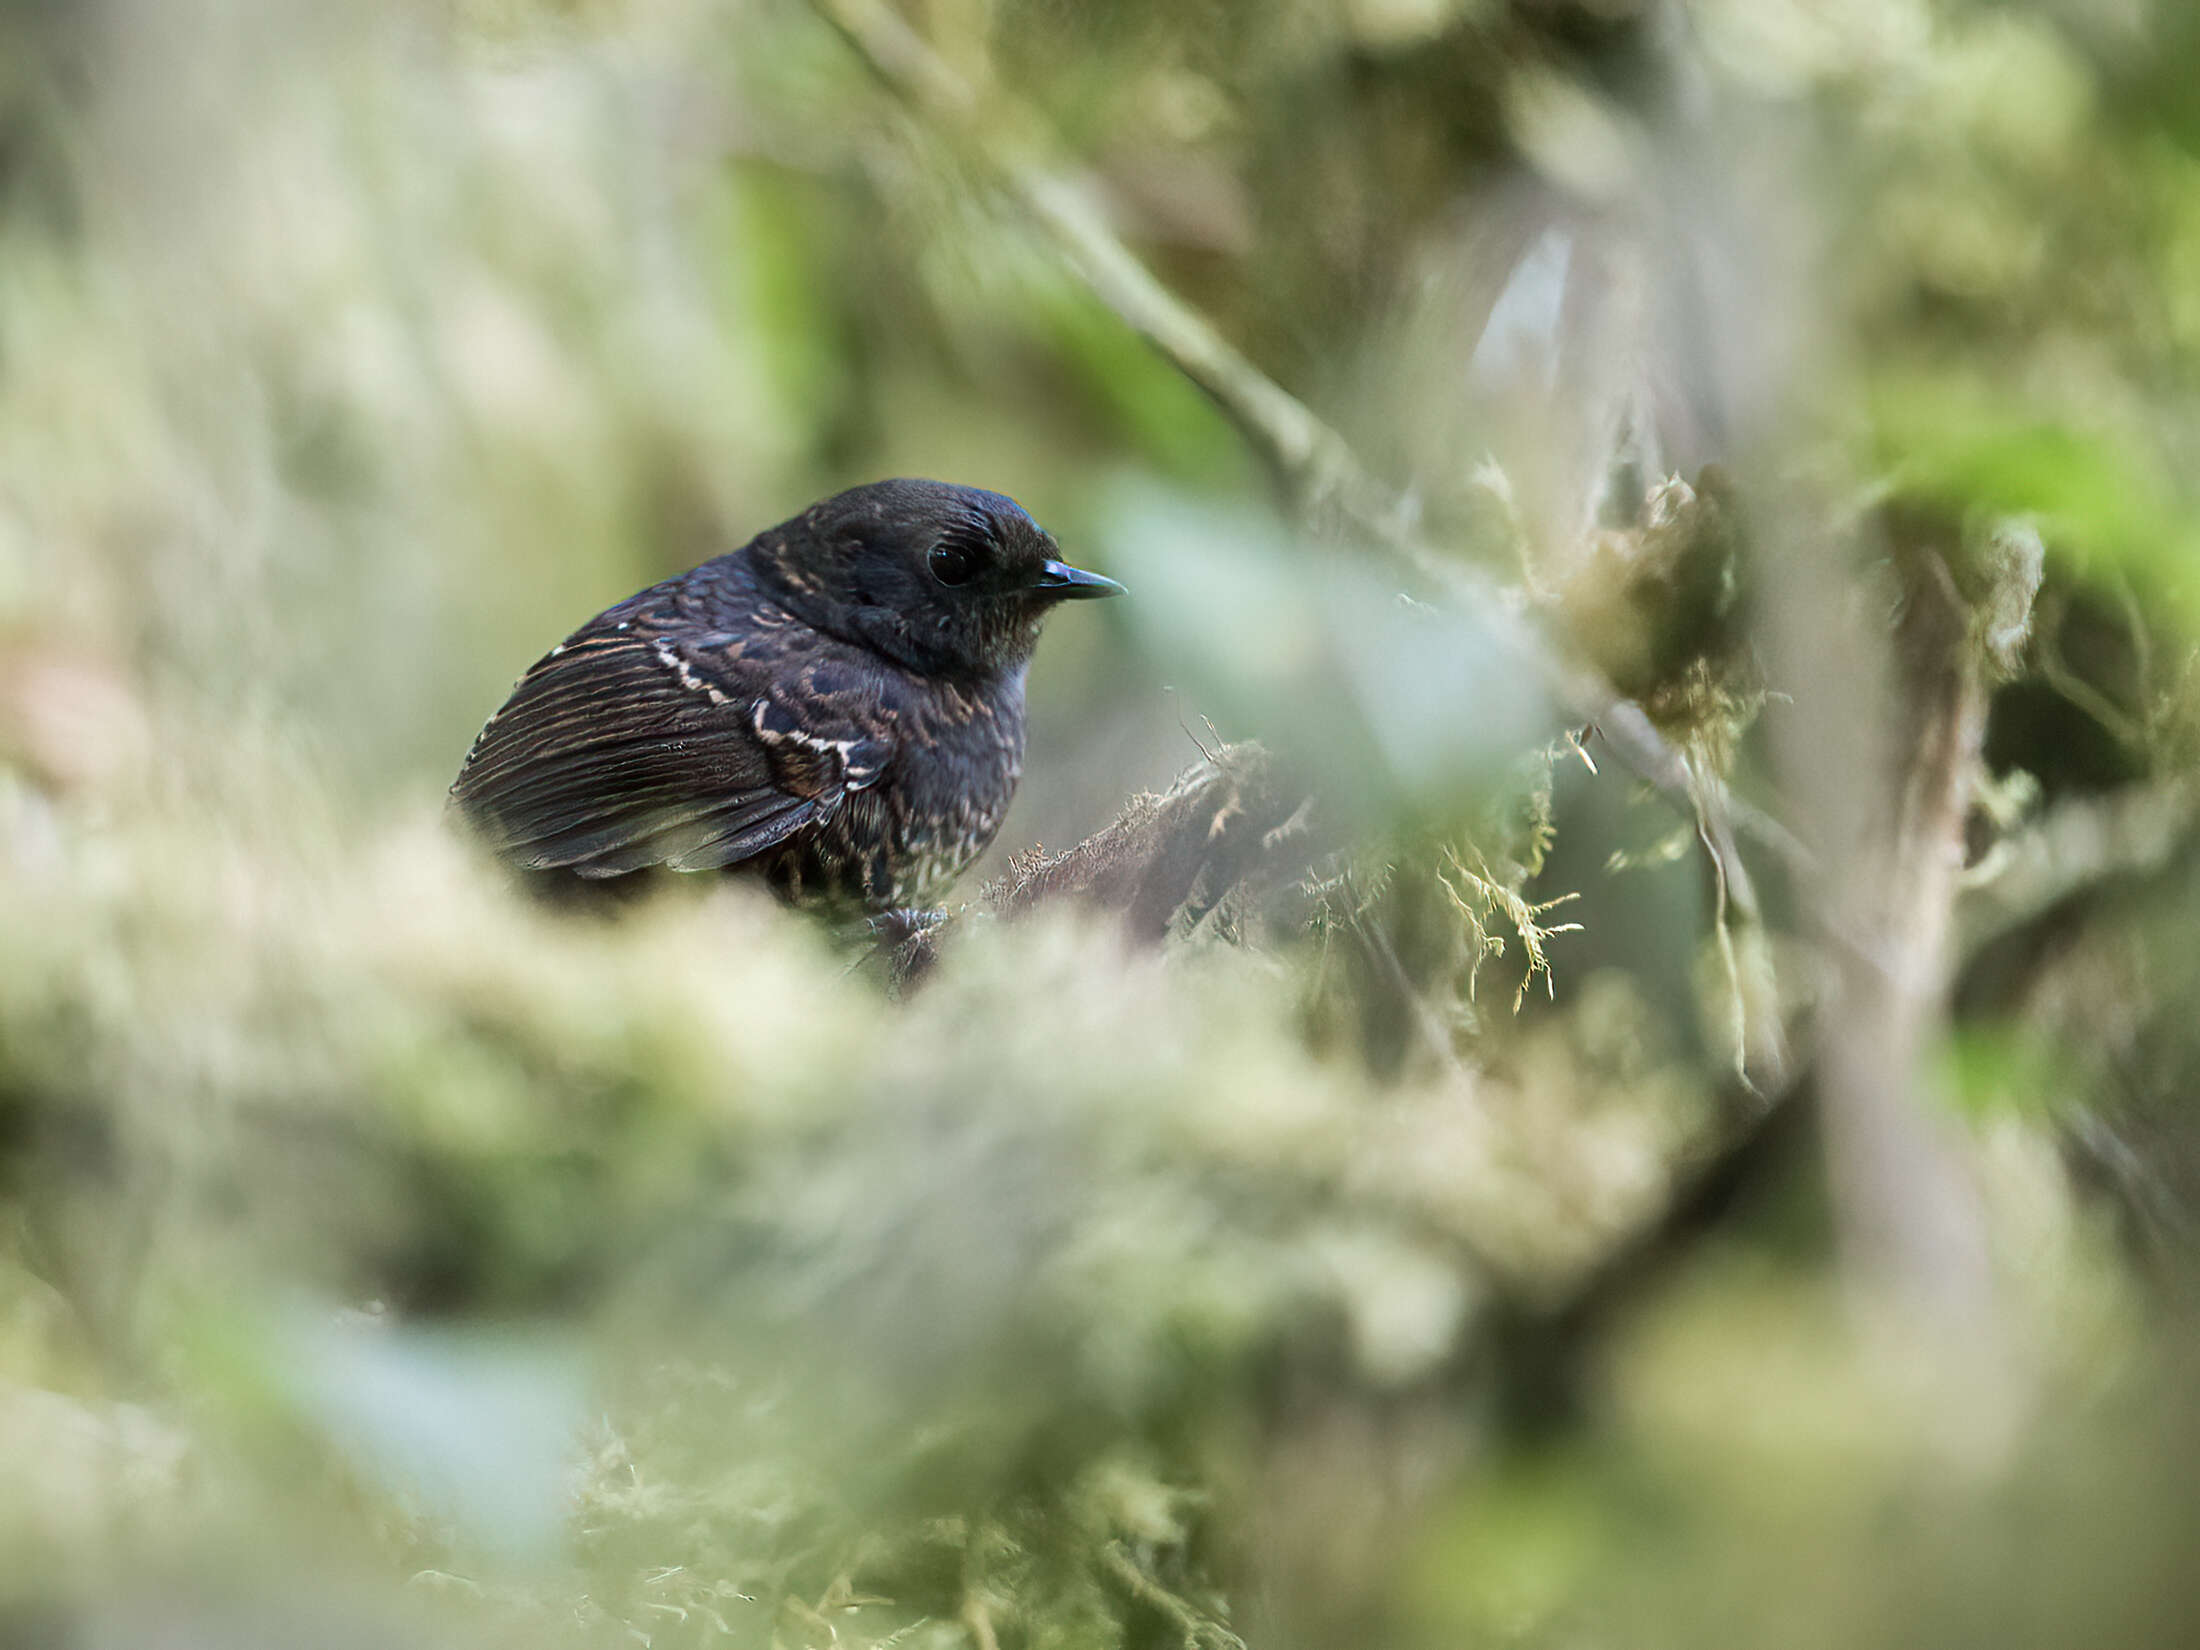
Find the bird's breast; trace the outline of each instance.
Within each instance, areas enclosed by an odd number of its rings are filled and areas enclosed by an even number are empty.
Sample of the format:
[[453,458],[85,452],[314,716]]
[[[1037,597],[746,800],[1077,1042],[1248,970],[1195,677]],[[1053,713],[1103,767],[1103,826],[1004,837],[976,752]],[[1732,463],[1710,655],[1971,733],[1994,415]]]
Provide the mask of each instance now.
[[885,802],[894,816],[891,834],[898,841],[914,893],[908,903],[921,903],[938,892],[989,847],[1001,828],[1021,774],[1025,732],[1020,682],[995,692],[942,684],[911,704],[898,746],[900,782]]
[[888,696],[880,711],[895,753],[875,783],[850,792],[828,822],[794,849],[786,864],[774,868],[774,880],[796,897],[820,896],[880,910],[934,904],[951,882],[989,847],[1001,828],[1020,776],[1024,746],[1024,717],[1020,681],[993,691],[954,684],[914,683],[911,692]]

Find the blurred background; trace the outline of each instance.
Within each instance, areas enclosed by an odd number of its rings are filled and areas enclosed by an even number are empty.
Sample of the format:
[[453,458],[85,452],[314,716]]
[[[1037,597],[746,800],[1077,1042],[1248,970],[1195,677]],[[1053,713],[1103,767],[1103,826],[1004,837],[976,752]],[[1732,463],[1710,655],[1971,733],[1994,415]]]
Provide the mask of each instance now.
[[[2200,1635],[2200,1411],[2194,1410],[2200,969],[2200,11],[2165,0],[395,0],[0,0],[0,1645],[1050,1646],[2187,1645]],[[851,483],[928,475],[1005,491],[1132,596],[1057,619],[1038,653],[1023,789],[929,975],[895,988],[829,933],[734,886],[678,890],[610,923],[535,909],[444,822],[443,788],[513,679],[583,618]],[[980,885],[1081,840],[1213,755],[1279,785],[1291,825],[1139,947],[1102,902],[985,915]]]

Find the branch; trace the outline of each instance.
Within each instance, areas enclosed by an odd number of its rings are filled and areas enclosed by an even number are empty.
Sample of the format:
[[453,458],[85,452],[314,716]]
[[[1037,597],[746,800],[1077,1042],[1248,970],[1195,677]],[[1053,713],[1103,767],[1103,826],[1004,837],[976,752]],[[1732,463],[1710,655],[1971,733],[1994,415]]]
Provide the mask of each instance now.
[[[1267,752],[1254,743],[1225,747],[1181,775],[1164,793],[1135,796],[1112,823],[1074,847],[1053,856],[1031,853],[980,893],[979,911],[1012,920],[1049,905],[1066,903],[1119,913],[1125,937],[1134,944],[1153,945],[1194,928],[1229,901],[1240,908],[1302,874],[1326,845],[1314,830],[1308,792],[1279,771]],[[901,940],[892,952],[891,973],[904,986],[922,976],[936,959],[944,923],[935,923]]]
[[989,903],[999,915],[1018,916],[1050,901],[1064,899],[1122,911],[1129,938],[1150,945],[1195,926],[1231,895],[1268,888],[1304,870],[1319,851],[1305,791],[1282,776],[1261,746],[1229,745],[1181,776],[1166,793],[1135,797],[1113,824],[1064,853],[1048,858],[1034,855],[985,891]]
[[[1986,716],[1993,684],[2014,668],[2029,632],[2045,559],[2038,535],[2023,524],[2007,524],[1977,549],[1964,568],[1968,588],[1930,543],[1909,550],[1892,660],[1901,697],[1882,727],[1873,729],[1822,680],[1810,696],[1816,721],[1796,759],[1817,786],[1855,782],[1815,768],[1853,730],[1882,736],[1893,767],[1881,792],[1863,795],[1822,916],[1830,933],[1845,937],[1839,988],[1821,1014],[1817,1055],[1829,1178],[1845,1247],[1860,1277],[1892,1285],[1953,1330],[1973,1335],[1992,1326],[1992,1290],[1982,1208],[1968,1166],[1919,1088],[1924,1056],[1945,1014],[1966,824],[1982,773]],[[1792,575],[1790,623],[1825,605],[1808,582],[1822,571],[1799,564]],[[1817,664],[1856,675],[1857,651],[1845,658],[1821,652]]]

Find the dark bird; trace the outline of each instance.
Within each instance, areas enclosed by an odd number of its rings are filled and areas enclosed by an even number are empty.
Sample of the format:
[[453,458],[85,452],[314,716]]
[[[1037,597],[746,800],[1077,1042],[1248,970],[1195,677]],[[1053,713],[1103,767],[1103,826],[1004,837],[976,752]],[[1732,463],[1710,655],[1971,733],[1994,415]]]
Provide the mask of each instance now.
[[628,877],[657,868],[758,874],[789,901],[880,915],[927,905],[993,841],[1019,779],[1025,742],[1024,679],[1043,619],[1059,601],[1119,595],[1115,581],[1065,564],[1053,539],[1007,496],[924,480],[892,480],[843,491],[717,558],[608,608],[537,662],[479,734],[451,790],[455,805],[511,865],[558,886]]

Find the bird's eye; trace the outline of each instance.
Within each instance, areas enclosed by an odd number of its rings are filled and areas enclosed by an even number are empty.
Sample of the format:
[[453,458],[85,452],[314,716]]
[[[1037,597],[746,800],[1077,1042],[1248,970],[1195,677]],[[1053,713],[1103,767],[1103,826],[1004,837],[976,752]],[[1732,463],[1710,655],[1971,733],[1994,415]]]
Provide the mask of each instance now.
[[979,569],[979,555],[969,546],[950,541],[936,546],[930,551],[929,565],[932,575],[944,586],[955,587],[967,584]]

